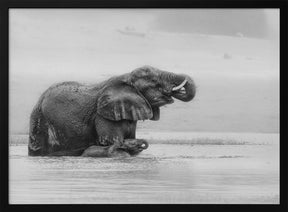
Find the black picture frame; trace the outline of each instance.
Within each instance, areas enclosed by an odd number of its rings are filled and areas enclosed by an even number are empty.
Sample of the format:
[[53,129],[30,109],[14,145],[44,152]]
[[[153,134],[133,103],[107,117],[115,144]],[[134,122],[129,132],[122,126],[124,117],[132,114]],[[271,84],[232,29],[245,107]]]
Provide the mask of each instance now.
[[[287,16],[288,2],[284,0],[240,0],[229,1],[195,0],[191,1],[175,0],[166,1],[162,0],[150,1],[152,0],[124,0],[120,1],[116,0],[97,0],[99,1],[86,0],[82,1],[78,0],[64,0],[60,1],[54,0],[44,0],[40,1],[34,0],[12,0],[8,1],[1,1],[0,15],[1,27],[1,44],[0,48],[1,54],[0,72],[1,86],[1,119],[1,167],[0,171],[1,175],[1,211],[21,211],[25,210],[34,211],[40,211],[45,210],[52,211],[57,210],[61,211],[80,210],[90,211],[111,209],[116,210],[146,211],[153,210],[187,210],[200,211],[204,210],[211,211],[217,210],[222,211],[253,211],[257,210],[261,211],[265,210],[270,211],[288,211],[287,200],[288,200],[287,193],[288,188],[287,181],[287,172],[288,162],[287,155],[287,104],[283,101],[288,98],[285,85],[286,83],[285,72],[287,72],[287,25]],[[9,99],[9,8],[279,8],[280,10],[280,111],[280,190],[280,205],[264,204],[266,205],[252,204],[241,205],[235,204],[196,204],[186,205],[174,204],[169,205],[153,204],[140,204],[130,205],[126,204],[116,205],[25,205],[10,205],[8,201],[9,183],[8,147]]]

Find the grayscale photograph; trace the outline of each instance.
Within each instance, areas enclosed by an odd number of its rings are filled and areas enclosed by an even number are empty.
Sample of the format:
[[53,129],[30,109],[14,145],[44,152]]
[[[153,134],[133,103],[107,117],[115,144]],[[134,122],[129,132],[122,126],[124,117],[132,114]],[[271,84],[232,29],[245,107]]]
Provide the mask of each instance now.
[[279,41],[279,9],[98,9],[14,9],[9,9],[9,204],[280,204],[279,181]]

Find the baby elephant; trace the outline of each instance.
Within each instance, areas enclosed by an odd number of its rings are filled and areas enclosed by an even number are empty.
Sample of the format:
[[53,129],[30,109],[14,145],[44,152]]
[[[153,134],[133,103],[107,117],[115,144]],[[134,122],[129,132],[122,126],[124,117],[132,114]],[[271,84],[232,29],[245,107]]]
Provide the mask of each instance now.
[[148,148],[148,142],[143,139],[125,139],[125,142],[121,144],[118,142],[113,144],[115,145],[107,146],[96,146],[94,145],[89,147],[85,150],[81,156],[86,157],[129,157],[130,155],[134,155],[142,151],[143,150]]

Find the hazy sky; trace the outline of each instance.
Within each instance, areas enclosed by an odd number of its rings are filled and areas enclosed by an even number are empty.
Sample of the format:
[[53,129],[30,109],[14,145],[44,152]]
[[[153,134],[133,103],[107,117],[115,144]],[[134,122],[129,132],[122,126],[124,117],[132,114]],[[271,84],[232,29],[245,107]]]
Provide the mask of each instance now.
[[[116,30],[123,30],[128,27],[133,30],[146,33],[149,40],[145,41],[149,46],[149,41],[153,42],[148,33],[163,32],[170,32],[178,34],[189,33],[196,33],[222,35],[266,38],[270,40],[270,48],[279,49],[279,11],[275,9],[266,10],[262,9],[248,9],[244,10],[226,9],[189,9],[168,10],[150,9],[135,10],[127,9],[46,9],[12,9],[10,12],[10,57],[14,60],[23,60],[27,57],[41,58],[48,62],[50,58],[62,60],[68,57],[81,60],[85,58],[85,54],[96,53],[101,57],[105,54],[121,53],[126,54],[133,47],[134,43],[128,39],[124,40],[115,36]],[[141,53],[145,51],[153,51],[157,50],[157,46],[153,49],[148,49],[142,48]],[[178,44],[176,39],[172,38],[172,43]],[[278,57],[276,50],[276,55],[271,54],[271,57]],[[142,57],[143,63],[146,59]],[[195,47],[191,46],[192,51]],[[122,67],[125,69],[130,67]],[[33,71],[29,69],[25,71]]]
[[180,10],[171,11],[163,13],[157,16],[153,24],[152,25],[155,29],[173,32],[200,33],[210,34],[227,35],[235,36],[238,32],[248,37],[264,38],[271,37],[277,30],[277,19],[278,14],[277,10],[261,10],[225,9],[204,9],[186,10],[178,11]]
[[[10,63],[9,68],[10,91],[10,129],[14,132],[27,132],[29,125],[29,116],[37,100],[43,91],[52,84],[56,82],[71,80],[90,82],[100,81],[112,75],[126,73],[142,65],[152,65],[165,70],[192,75],[198,85],[198,94],[193,103],[168,106],[163,111],[161,121],[150,125],[165,129],[164,123],[168,123],[182,114],[190,114],[194,118],[187,120],[194,130],[209,131],[246,131],[277,132],[279,115],[278,99],[279,91],[279,9],[255,9],[235,10],[209,9],[205,10],[193,9],[163,10],[157,9],[35,9],[10,9],[9,24],[10,30],[9,36]],[[181,112],[170,112],[179,107]],[[141,32],[145,37],[136,35]],[[219,125],[219,116],[222,121]],[[192,109],[187,109],[188,104]]]
[[246,36],[259,37],[267,37],[276,33],[279,29],[279,11],[276,9],[176,9],[173,10],[165,9],[96,9],[26,9],[12,9],[10,12],[11,23],[22,25],[31,21],[36,24],[44,21],[51,30],[55,30],[53,26],[65,22],[67,28],[72,25],[76,27],[79,23],[84,28],[93,23],[93,30],[103,30],[119,28],[128,26],[132,26],[139,30],[159,30],[177,32],[207,33],[211,34],[234,35],[239,32]]

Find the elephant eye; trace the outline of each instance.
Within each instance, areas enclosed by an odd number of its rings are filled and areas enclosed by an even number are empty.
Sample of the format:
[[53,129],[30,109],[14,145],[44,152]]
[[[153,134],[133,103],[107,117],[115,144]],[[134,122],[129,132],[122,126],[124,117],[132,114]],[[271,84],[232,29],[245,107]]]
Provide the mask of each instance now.
[[158,85],[158,80],[153,78],[152,80],[151,78],[151,82],[156,85],[157,83]]
[[161,89],[162,89],[162,86],[158,83],[156,83],[155,86],[156,88]]

